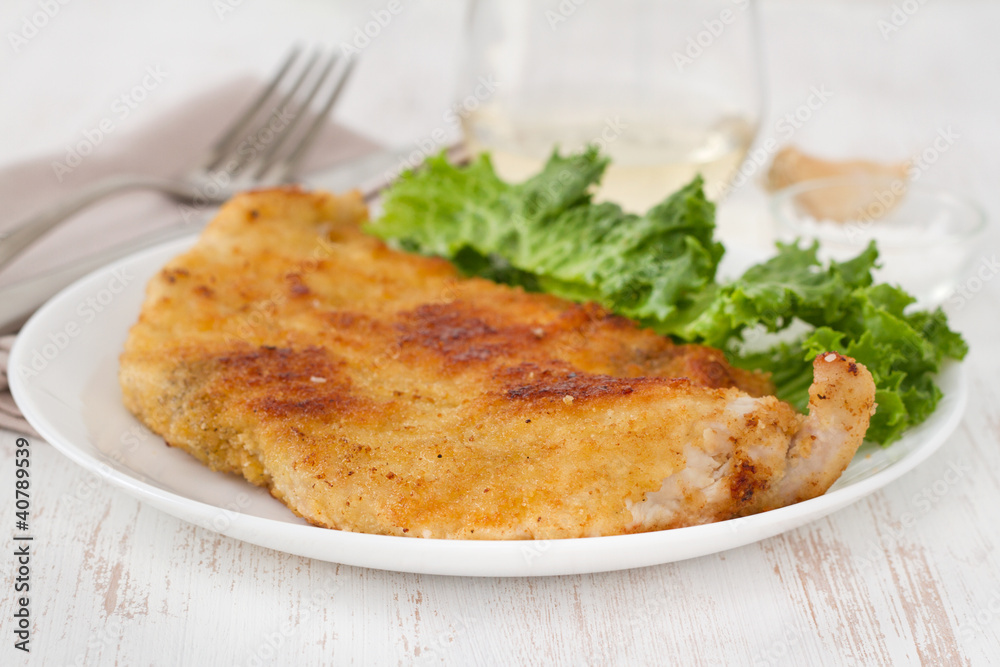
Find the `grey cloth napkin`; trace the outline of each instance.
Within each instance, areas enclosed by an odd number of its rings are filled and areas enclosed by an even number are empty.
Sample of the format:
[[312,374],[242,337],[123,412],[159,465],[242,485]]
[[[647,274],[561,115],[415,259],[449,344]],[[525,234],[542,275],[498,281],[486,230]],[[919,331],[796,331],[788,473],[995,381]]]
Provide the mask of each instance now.
[[[58,153],[0,168],[0,230],[13,226],[29,214],[88,184],[108,176],[131,173],[170,177],[192,165],[264,84],[248,77],[193,97],[181,105],[149,118],[136,118],[134,130],[129,118],[96,143],[81,134],[80,141],[91,143],[88,153],[67,173],[63,167],[70,163],[75,144]],[[99,203],[60,226],[0,272],[0,285],[10,284],[158,229],[184,224],[191,219],[193,210],[156,193],[130,193]],[[379,148],[376,143],[330,121],[319,135],[305,162],[304,173],[361,157]],[[0,428],[37,435],[22,418],[7,388],[7,360],[14,336],[0,337]]]

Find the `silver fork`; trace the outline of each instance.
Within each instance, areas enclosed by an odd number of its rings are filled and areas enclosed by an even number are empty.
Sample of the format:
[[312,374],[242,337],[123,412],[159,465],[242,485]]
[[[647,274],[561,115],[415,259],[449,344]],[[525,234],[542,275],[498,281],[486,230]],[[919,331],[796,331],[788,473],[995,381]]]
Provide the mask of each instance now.
[[[0,233],[0,270],[38,239],[65,220],[103,198],[132,190],[157,190],[179,201],[201,205],[220,204],[236,192],[250,187],[271,186],[286,183],[295,177],[303,159],[337,99],[354,65],[351,58],[339,59],[336,54],[323,58],[315,51],[302,66],[296,66],[302,51],[295,47],[271,80],[194,166],[174,179],[132,175],[110,177],[84,188],[56,204],[37,213],[9,230]],[[328,89],[321,108],[312,115],[309,126],[296,134],[300,121],[310,116],[310,106],[323,88]],[[297,134],[294,143],[288,140]]]

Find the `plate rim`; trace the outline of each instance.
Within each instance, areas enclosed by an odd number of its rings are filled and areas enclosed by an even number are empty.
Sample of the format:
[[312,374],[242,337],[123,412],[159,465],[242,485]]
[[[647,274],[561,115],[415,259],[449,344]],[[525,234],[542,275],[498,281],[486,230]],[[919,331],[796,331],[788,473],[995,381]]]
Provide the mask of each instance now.
[[[954,374],[953,391],[945,395],[930,419],[940,421],[913,449],[874,474],[813,499],[742,518],[668,530],[609,536],[542,540],[456,540],[392,536],[346,531],[288,522],[227,509],[157,487],[105,464],[64,434],[35,401],[26,379],[16,372],[8,374],[10,390],[25,418],[45,440],[71,461],[106,480],[136,499],[182,520],[220,534],[278,551],[330,562],[391,571],[439,575],[493,577],[544,576],[605,572],[675,562],[744,546],[818,520],[883,488],[924,462],[949,439],[964,416],[968,395],[967,362],[948,361],[940,374]],[[163,256],[149,270],[156,271],[171,256],[195,242],[197,233],[147,248],[100,267],[60,291],[30,317],[15,340],[9,356],[9,369],[22,362],[34,333],[75,294],[121,266]],[[232,519],[220,528],[199,522],[196,516],[224,511]],[[274,544],[291,541],[307,543],[305,548],[281,548]],[[149,276],[139,275],[133,288],[145,291]],[[464,563],[453,563],[456,554],[466,559]],[[940,412],[947,404],[952,404],[947,415]]]

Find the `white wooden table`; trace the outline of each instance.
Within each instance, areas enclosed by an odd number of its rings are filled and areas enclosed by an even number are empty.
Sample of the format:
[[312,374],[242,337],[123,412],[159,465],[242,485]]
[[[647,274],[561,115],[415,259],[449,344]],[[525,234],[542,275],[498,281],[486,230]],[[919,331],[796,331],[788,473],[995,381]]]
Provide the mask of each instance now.
[[[542,579],[466,579],[381,572],[308,560],[234,541],[152,510],[88,474],[40,441],[32,443],[34,554],[30,608],[34,619],[30,657],[13,649],[13,545],[4,548],[0,664],[74,665],[375,664],[838,664],[997,664],[1000,660],[1000,385],[1000,280],[986,280],[950,315],[969,340],[970,402],[964,421],[940,452],[895,484],[830,517],[758,544],[685,562],[624,572]],[[811,86],[825,86],[834,94],[793,136],[802,147],[833,156],[904,157],[926,150],[941,129],[951,127],[959,138],[923,174],[921,179],[973,196],[987,209],[992,225],[1000,214],[1000,95],[998,91],[1000,6],[989,2],[895,3],[910,10],[897,31],[888,32],[893,2],[766,2],[762,8],[771,105],[760,138],[775,134],[779,119],[805,102]],[[0,111],[0,164],[61,150],[101,117],[146,65],[160,63],[171,77],[136,113],[135,126],[190,94],[248,71],[266,73],[294,38],[337,43],[386,3],[327,5],[317,0],[266,4],[238,0],[165,2],[154,10],[120,0],[47,4],[59,9],[16,53],[8,34],[21,31],[45,2],[18,0],[0,8],[0,79],[5,82]],[[339,113],[341,121],[390,145],[416,140],[438,127],[450,102],[460,13],[457,3],[409,4],[366,49],[359,78]],[[763,196],[750,184],[721,207],[724,238],[759,238],[766,213]],[[14,434],[0,431],[0,517],[13,516]],[[999,250],[995,229],[981,248],[986,260]]]

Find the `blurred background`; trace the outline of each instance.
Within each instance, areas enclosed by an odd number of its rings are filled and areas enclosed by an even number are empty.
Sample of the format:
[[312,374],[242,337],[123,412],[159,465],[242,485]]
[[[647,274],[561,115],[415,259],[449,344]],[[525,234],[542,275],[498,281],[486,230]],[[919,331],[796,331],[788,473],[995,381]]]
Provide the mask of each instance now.
[[[811,86],[824,86],[833,94],[794,134],[793,140],[810,150],[833,157],[904,159],[932,144],[939,128],[951,125],[960,137],[926,174],[943,185],[970,191],[996,209],[998,195],[982,185],[974,167],[997,143],[997,93],[992,74],[1000,69],[1000,51],[981,48],[992,41],[1000,10],[996,2],[963,0],[944,3],[861,0],[763,0],[759,4],[766,88],[765,110],[757,143],[771,136],[785,137],[774,125],[807,101]],[[116,140],[195,95],[241,77],[265,78],[292,43],[350,45],[373,15],[387,8],[389,2],[300,0],[267,3],[259,0],[181,0],[153,5],[110,0],[8,0],[0,9],[0,24],[5,44],[0,50],[0,75],[5,91],[0,107],[0,159],[5,163],[63,150],[108,113],[116,100],[141,81],[147,67],[160,67],[167,77],[120,127]],[[454,0],[418,3],[399,0],[401,9],[361,50],[360,66],[336,112],[339,121],[385,145],[402,145],[418,141],[443,125],[457,137],[459,129],[442,118],[464,91],[458,90],[459,61],[466,2]]]
[[[11,0],[0,7],[0,22],[5,44],[0,50],[0,76],[5,90],[0,107],[0,168],[31,159],[63,159],[107,117],[116,125],[94,150],[103,157],[138,150],[128,139],[177,116],[194,100],[224,88],[233,92],[232,114],[269,74],[294,42],[354,51],[360,64],[334,112],[337,123],[381,146],[431,153],[462,137],[455,104],[475,94],[476,74],[469,71],[463,39],[469,33],[469,1],[452,0],[418,3],[401,0],[353,1],[179,0],[146,6],[117,0]],[[1000,70],[1000,50],[988,48],[1000,19],[1000,4],[986,0],[934,3],[917,0],[762,0],[756,4],[759,26],[761,84],[756,132],[740,177],[728,188],[718,215],[722,237],[766,252],[774,235],[761,180],[777,148],[791,144],[829,159],[864,159],[917,165],[921,183],[938,186],[978,202],[991,218],[1000,211],[1000,193],[987,166],[994,162],[1000,127],[994,120],[1000,104],[994,73]],[[570,22],[582,0],[565,0],[546,4]],[[592,39],[595,53],[610,48],[599,30]],[[225,108],[212,114],[216,128],[228,119]],[[27,212],[20,200],[7,214]],[[746,6],[747,0],[732,0],[734,11]]]

